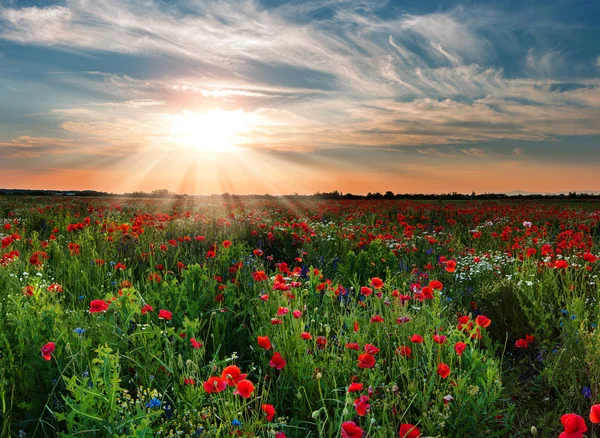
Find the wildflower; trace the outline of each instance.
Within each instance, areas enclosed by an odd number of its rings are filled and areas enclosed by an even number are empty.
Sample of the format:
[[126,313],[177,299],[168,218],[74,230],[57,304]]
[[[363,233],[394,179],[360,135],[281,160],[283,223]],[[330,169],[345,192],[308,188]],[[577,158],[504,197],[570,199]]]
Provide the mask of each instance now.
[[226,240],[222,242],[223,247],[227,248],[232,245],[232,242],[230,240]]
[[146,304],[142,307],[141,312],[143,314],[145,314],[149,312],[153,312],[153,307],[147,304]]
[[240,368],[234,365],[229,365],[223,369],[221,375],[221,379],[225,381],[229,386],[234,386],[244,379],[246,378],[246,374],[242,374]]
[[351,421],[347,421],[343,423],[342,422],[341,435],[342,438],[362,438],[364,433],[364,432],[355,422]]
[[258,345],[266,350],[268,350],[271,348],[271,344],[268,336],[259,336],[257,337],[258,343]]
[[370,288],[365,286],[362,286],[360,290],[360,294],[365,296],[369,296],[374,291]]
[[191,338],[190,341],[191,346],[195,349],[198,349],[202,347],[202,344],[195,339],[196,338]]
[[380,278],[376,277],[375,277],[371,279],[371,281],[370,285],[377,290],[381,289],[384,285],[384,283]]
[[275,368],[278,370],[282,370],[285,366],[287,362],[286,361],[281,355],[279,352],[275,352],[269,363],[270,367]]
[[103,312],[107,310],[109,306],[110,305],[103,300],[92,300],[90,303],[90,308],[89,312],[92,313],[96,313]]
[[236,389],[233,394],[239,395],[244,398],[249,398],[254,390],[254,385],[251,381],[247,380],[242,380],[236,385]]
[[275,409],[274,409],[273,405],[269,404],[263,404],[262,407],[262,411],[265,413],[267,421],[272,421],[276,413]]
[[357,398],[354,402],[354,406],[356,410],[357,415],[362,416],[366,415],[366,414],[370,409],[370,404],[368,403],[369,397],[364,395]]
[[363,389],[363,385],[364,384],[355,382],[350,384],[347,390],[348,393],[362,391]]
[[412,353],[412,351],[410,347],[406,346],[401,346],[396,349],[397,354],[401,355],[399,356],[410,358]]
[[438,364],[437,373],[442,379],[446,379],[450,374],[450,368],[447,364],[439,362],[441,363]]
[[483,315],[478,315],[475,320],[476,325],[477,325],[484,328],[488,328],[492,321],[490,319]]
[[47,342],[41,349],[41,355],[44,359],[48,361],[51,360],[51,356],[53,352],[55,349],[55,343],[53,342]]
[[454,346],[455,351],[457,355],[462,356],[463,353],[466,348],[467,345],[463,342],[457,342]]
[[590,420],[592,423],[596,424],[600,423],[600,404],[596,404],[591,407],[590,414]]
[[457,265],[455,261],[451,260],[449,260],[445,262],[445,270],[450,273],[455,272],[456,268]]
[[204,390],[208,393],[217,393],[221,392],[226,389],[227,385],[226,381],[217,376],[211,376],[207,381],[203,383]]
[[410,338],[411,342],[418,344],[424,343],[423,342],[424,340],[422,336],[417,334],[413,334]]
[[358,367],[364,369],[372,368],[375,364],[375,357],[368,353],[363,353],[358,356]]
[[162,401],[155,397],[153,397],[145,406],[151,409],[158,408],[162,405]]
[[158,317],[159,319],[170,320],[172,319],[172,312],[169,311],[164,309],[160,309],[162,310],[159,310]]
[[405,423],[401,425],[399,431],[399,437],[402,438],[416,438],[420,436],[421,434],[420,430],[415,426],[411,424]]
[[582,438],[584,434],[588,429],[583,418],[576,414],[570,413],[562,416],[560,420],[564,428],[564,432],[559,435],[559,438]]
[[302,339],[305,340],[312,340],[313,338],[311,334],[307,332],[302,332],[301,335]]
[[78,333],[76,334],[81,335],[86,331],[82,328],[78,327],[74,329],[74,333]]

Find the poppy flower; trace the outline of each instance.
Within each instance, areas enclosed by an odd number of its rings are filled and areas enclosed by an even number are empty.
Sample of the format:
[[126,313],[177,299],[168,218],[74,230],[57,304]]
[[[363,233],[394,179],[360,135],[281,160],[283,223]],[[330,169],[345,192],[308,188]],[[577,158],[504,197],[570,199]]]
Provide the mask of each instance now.
[[439,363],[438,366],[437,370],[437,374],[444,379],[446,379],[450,374],[450,368],[447,364],[443,363]]
[[271,348],[271,344],[268,336],[259,336],[257,337],[258,343],[258,345],[266,350],[268,350]]
[[169,311],[164,309],[160,309],[162,310],[159,310],[158,317],[159,319],[170,320],[172,319],[172,312]]
[[437,335],[437,334],[433,336],[433,338],[434,342],[440,345],[445,343],[447,339],[447,337],[443,335]]
[[275,368],[278,370],[282,370],[286,365],[286,361],[281,355],[279,352],[275,352],[269,363],[270,367]]
[[[362,391],[363,389],[363,385],[364,384],[355,382],[350,384],[347,391],[350,392],[348,393]],[[598,406],[600,406],[599,404]]]
[[52,283],[54,284],[49,285],[47,289],[49,292],[58,293],[63,292],[63,289],[61,285],[56,283]]
[[217,376],[211,376],[207,381],[203,383],[204,390],[208,393],[217,393],[221,392],[227,388],[227,384],[224,380]]
[[348,349],[358,351],[360,348],[358,343],[355,342],[345,343],[345,348]]
[[246,374],[242,374],[240,368],[235,365],[229,365],[223,369],[221,375],[221,379],[225,381],[229,386],[234,386],[246,378]]
[[600,423],[600,404],[596,404],[591,407],[590,414],[590,420],[592,423],[596,424]]
[[273,405],[269,404],[263,404],[262,407],[262,411],[265,413],[267,421],[272,421],[276,413],[275,409],[274,409]]
[[90,307],[89,312],[92,313],[96,313],[103,312],[107,310],[109,306],[110,305],[103,300],[92,300],[90,303]]
[[298,318],[302,317],[302,312],[299,310],[294,310],[292,313],[295,319],[300,319]]
[[55,349],[55,343],[53,342],[47,342],[41,349],[41,355],[45,360],[49,361],[51,360],[51,356],[53,352]]
[[301,335],[302,339],[305,340],[311,340],[313,338],[311,334],[307,332],[302,332]]
[[236,390],[232,394],[239,395],[244,398],[249,398],[254,390],[254,384],[249,380],[241,380],[236,386]]
[[435,290],[442,290],[443,286],[443,285],[440,281],[436,280],[434,280],[429,282],[429,287],[430,287]]
[[584,419],[580,416],[576,414],[570,413],[562,416],[560,421],[563,424],[564,430],[559,436],[559,438],[582,438],[584,433],[588,430]]
[[362,438],[364,433],[364,432],[355,422],[351,421],[347,421],[343,423],[342,422],[341,435],[342,438]]
[[478,315],[475,320],[475,323],[479,326],[485,328],[489,327],[492,321],[490,319],[483,315]]
[[413,334],[410,338],[411,342],[418,344],[423,343],[423,339],[424,340],[422,336],[417,334]]
[[464,342],[457,342],[454,346],[455,351],[457,355],[462,356],[464,349],[465,351],[466,345]]
[[584,253],[583,256],[584,261],[589,262],[587,263],[592,263],[596,262],[597,258],[596,256],[590,253]]
[[362,416],[366,415],[370,408],[370,404],[368,403],[369,397],[364,395],[354,400],[354,405],[357,415]]
[[223,247],[227,248],[232,245],[232,242],[230,240],[226,240],[222,242]]
[[253,277],[254,281],[259,282],[268,280],[268,276],[266,275],[265,271],[257,271],[253,273]]
[[421,434],[420,430],[415,426],[411,424],[405,423],[401,425],[399,431],[399,437],[402,438],[416,438],[420,436]]
[[379,323],[384,322],[384,318],[379,315],[374,315],[370,320],[371,323]]
[[190,341],[191,346],[195,349],[198,349],[202,347],[202,344],[195,339],[196,338],[191,338]]
[[377,290],[381,289],[384,285],[384,281],[377,277],[375,277],[371,279],[371,281],[370,285]]
[[365,296],[369,296],[373,291],[372,289],[366,286],[362,286],[360,290],[360,294]]
[[453,260],[450,260],[445,262],[445,270],[450,273],[455,272],[457,263]]
[[364,347],[364,351],[367,353],[371,354],[375,354],[379,353],[380,349],[376,346],[371,344],[366,344]]
[[406,346],[401,346],[396,349],[396,352],[401,356],[409,358],[411,357],[412,351],[410,347]]
[[145,314],[149,312],[153,312],[153,307],[147,304],[146,304],[142,307],[141,312],[143,314]]
[[375,357],[368,353],[363,353],[358,356],[358,367],[364,369],[372,368],[375,364]]

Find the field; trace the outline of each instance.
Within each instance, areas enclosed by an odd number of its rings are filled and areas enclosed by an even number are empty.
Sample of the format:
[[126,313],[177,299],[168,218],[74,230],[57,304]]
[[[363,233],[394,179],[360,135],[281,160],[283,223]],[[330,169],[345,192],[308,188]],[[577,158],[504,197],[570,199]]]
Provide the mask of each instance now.
[[2,436],[240,437],[553,437],[578,438],[600,432],[600,338],[599,275],[600,204],[558,202],[310,201],[211,199],[207,201],[0,197],[0,399]]

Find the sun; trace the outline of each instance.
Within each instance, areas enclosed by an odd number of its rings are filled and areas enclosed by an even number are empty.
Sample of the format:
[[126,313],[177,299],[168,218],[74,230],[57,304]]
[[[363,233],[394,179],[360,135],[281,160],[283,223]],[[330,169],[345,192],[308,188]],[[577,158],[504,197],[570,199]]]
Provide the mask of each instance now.
[[239,145],[243,140],[240,135],[246,133],[252,128],[252,117],[242,109],[231,111],[226,111],[219,109],[214,109],[204,113],[199,113],[187,110],[179,114],[170,116],[170,138],[173,142],[178,143],[202,152],[221,153],[239,150]]

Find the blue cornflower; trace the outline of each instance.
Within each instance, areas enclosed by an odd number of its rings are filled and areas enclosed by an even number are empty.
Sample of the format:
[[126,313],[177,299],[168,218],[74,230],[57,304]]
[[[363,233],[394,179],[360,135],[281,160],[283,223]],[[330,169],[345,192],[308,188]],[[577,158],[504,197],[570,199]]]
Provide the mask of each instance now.
[[74,332],[80,335],[81,335],[86,331],[82,328],[79,327],[74,329]]
[[86,297],[83,295],[82,295],[78,296],[79,301],[80,300],[82,300]]
[[233,420],[232,421],[232,426],[238,427],[241,426],[241,422],[239,420],[235,419]]
[[586,398],[591,398],[591,388],[587,387],[583,387],[582,390],[582,395]]
[[576,318],[576,315],[572,315],[571,318],[573,320],[577,319]]
[[147,403],[146,407],[151,408],[151,409],[158,408],[161,406],[162,402],[158,398],[154,397]]

